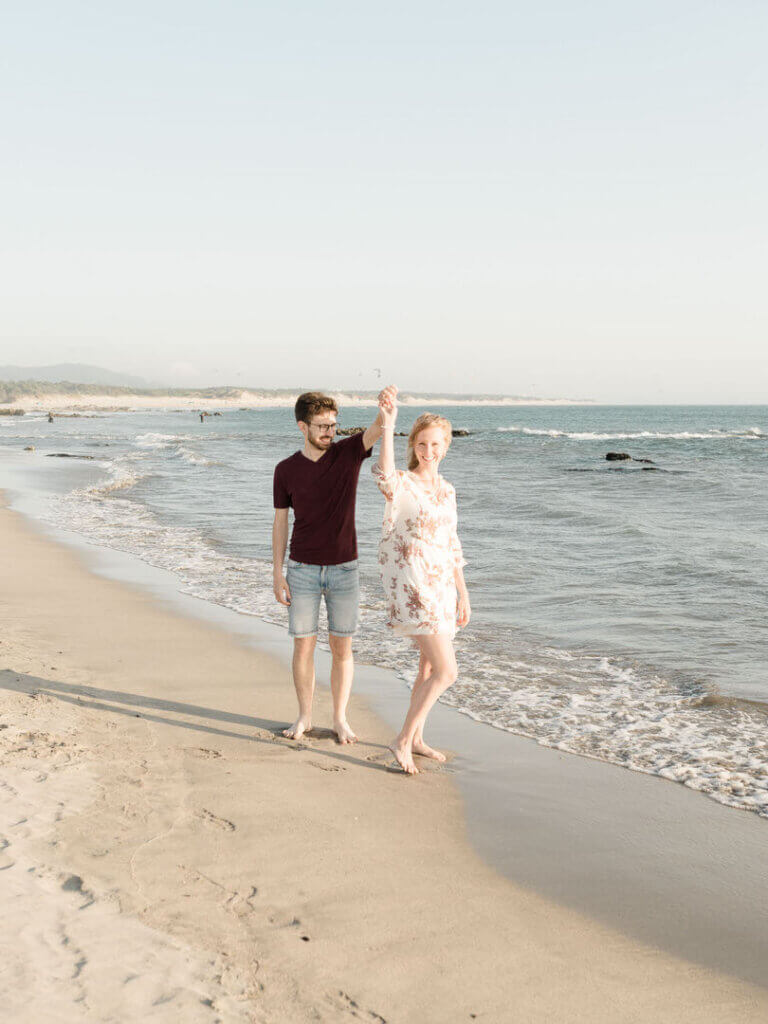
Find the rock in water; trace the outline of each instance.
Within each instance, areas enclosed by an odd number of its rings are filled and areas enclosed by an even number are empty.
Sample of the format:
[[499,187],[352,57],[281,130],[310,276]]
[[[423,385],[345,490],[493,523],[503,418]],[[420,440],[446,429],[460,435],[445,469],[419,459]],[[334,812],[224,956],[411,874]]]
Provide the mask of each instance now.
[[608,452],[604,458],[608,461],[633,461],[653,466],[656,464],[652,460],[644,458],[637,458],[632,456],[627,453]]
[[64,453],[48,453],[46,457],[73,458],[88,460],[93,460],[96,456],[80,454]]
[[[348,436],[359,433],[363,433],[366,428],[359,426],[344,428],[338,428],[336,432],[338,436]],[[465,429],[453,429],[451,434],[455,437],[462,437],[470,435],[470,431]],[[394,436],[403,437],[409,436],[407,432],[394,432]]]

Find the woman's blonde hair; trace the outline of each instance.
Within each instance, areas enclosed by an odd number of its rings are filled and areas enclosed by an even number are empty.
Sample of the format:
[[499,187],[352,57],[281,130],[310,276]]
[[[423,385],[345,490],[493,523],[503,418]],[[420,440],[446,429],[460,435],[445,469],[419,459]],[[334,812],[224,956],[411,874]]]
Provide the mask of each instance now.
[[441,428],[444,435],[446,452],[451,443],[452,437],[452,427],[450,421],[438,414],[432,413],[423,413],[415,421],[409,435],[407,444],[408,462],[408,470],[415,470],[419,465],[414,448],[417,437],[424,429],[434,426]]

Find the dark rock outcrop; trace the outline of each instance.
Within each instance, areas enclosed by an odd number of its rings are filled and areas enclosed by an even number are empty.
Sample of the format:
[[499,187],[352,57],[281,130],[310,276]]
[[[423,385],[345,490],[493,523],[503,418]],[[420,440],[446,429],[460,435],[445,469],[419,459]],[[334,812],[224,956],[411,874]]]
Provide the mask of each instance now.
[[[368,428],[360,427],[351,427],[347,428],[337,428],[336,435],[343,436],[348,436],[364,432]],[[395,432],[393,436],[407,437],[409,434],[402,432]]]
[[636,458],[627,453],[608,452],[605,456],[606,461],[632,461],[651,465],[655,465],[653,460],[642,458]]
[[[367,428],[355,426],[357,427],[341,428],[337,428],[336,434],[342,436],[348,436],[353,434],[362,433]],[[470,431],[463,429],[453,429],[451,434],[455,437],[464,437],[470,435]],[[394,436],[403,437],[409,436],[408,432],[404,432],[394,432]]]
[[93,460],[97,457],[90,455],[79,454],[65,453],[48,453],[45,457],[73,458],[88,460]]

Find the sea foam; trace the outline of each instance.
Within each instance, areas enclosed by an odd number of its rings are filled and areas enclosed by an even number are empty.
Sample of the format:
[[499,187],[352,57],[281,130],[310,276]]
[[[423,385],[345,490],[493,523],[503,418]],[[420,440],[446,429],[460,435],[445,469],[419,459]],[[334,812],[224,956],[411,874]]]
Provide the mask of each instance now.
[[[565,650],[528,639],[513,628],[499,627],[493,633],[470,630],[456,637],[461,677],[441,700],[461,713],[499,729],[531,738],[540,744],[681,783],[727,805],[768,817],[768,718],[762,709],[737,701],[719,702],[707,686],[693,682],[676,685],[662,675],[608,656]],[[146,562],[175,573],[182,591],[274,624],[286,625],[286,612],[273,600],[271,563],[258,559],[233,557],[215,549],[197,528],[166,525],[150,510],[124,493],[138,477],[134,469],[119,465],[109,467],[109,479],[100,486],[51,497],[45,518],[55,525],[79,532],[101,544],[131,553]],[[409,684],[417,668],[413,650],[384,627],[384,601],[376,579],[364,581],[361,604],[361,629],[355,643],[358,660],[395,670]],[[320,640],[327,646],[327,630],[321,625]]]

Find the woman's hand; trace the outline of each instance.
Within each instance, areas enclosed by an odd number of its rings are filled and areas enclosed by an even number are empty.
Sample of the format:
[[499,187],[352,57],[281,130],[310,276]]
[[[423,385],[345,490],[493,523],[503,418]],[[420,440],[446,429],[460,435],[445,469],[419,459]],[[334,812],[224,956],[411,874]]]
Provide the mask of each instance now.
[[459,594],[458,598],[457,619],[459,627],[463,628],[468,625],[471,617],[471,607],[468,593],[465,591]]
[[384,427],[394,427],[397,417],[397,397],[398,389],[394,386],[388,386],[380,392],[378,398],[380,424]]

